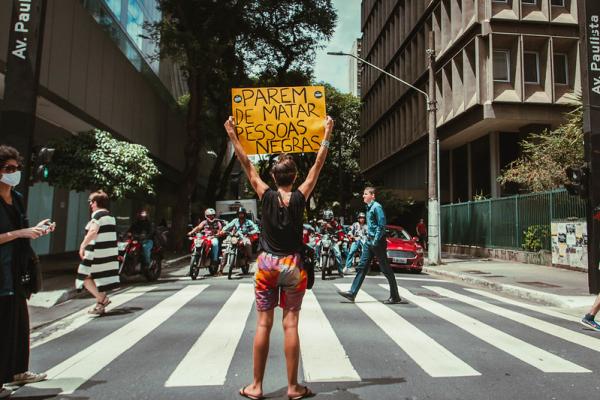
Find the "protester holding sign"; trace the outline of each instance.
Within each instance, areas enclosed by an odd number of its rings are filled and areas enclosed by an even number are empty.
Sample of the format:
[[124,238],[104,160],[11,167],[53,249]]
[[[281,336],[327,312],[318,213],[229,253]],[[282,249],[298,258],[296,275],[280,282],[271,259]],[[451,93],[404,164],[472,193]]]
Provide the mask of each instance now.
[[313,191],[327,155],[330,137],[333,127],[333,119],[327,117],[322,141],[314,164],[308,173],[305,181],[293,192],[292,188],[299,172],[292,157],[282,153],[270,172],[278,189],[272,190],[260,177],[239,140],[236,126],[231,116],[225,123],[225,128],[233,145],[238,159],[251,184],[261,201],[262,217],[262,230],[260,236],[260,245],[261,251],[257,259],[257,267],[255,275],[255,292],[257,315],[257,325],[253,348],[254,374],[253,382],[239,391],[241,396],[251,399],[263,399],[262,386],[268,353],[270,332],[273,324],[274,309],[278,305],[283,308],[283,318],[284,342],[288,382],[287,394],[290,399],[300,399],[313,396],[312,391],[305,386],[299,385],[297,380],[300,344],[298,333],[299,314],[303,297],[307,286],[307,276],[302,264],[301,250],[303,245],[303,215],[307,200]]

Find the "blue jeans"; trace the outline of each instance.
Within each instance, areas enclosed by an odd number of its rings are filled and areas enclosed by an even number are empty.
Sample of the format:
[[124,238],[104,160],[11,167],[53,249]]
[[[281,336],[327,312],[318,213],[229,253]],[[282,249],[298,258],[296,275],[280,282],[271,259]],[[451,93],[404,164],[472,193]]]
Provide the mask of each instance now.
[[362,247],[363,245],[362,241],[361,240],[357,240],[352,243],[347,255],[345,267],[348,268],[352,267],[352,263],[354,255],[358,249]]
[[390,287],[390,297],[394,299],[399,299],[400,297],[398,291],[397,283],[395,279],[394,273],[389,264],[387,256],[387,242],[384,237],[379,243],[372,246],[366,243],[362,246],[362,253],[360,261],[357,267],[357,273],[353,281],[350,292],[351,292],[352,296],[356,296],[370,268],[373,257],[376,256],[379,262],[379,267],[381,271],[387,279]]
[[144,240],[142,244],[143,254],[146,265],[150,265],[151,261],[151,253],[153,246],[153,240]]
[[219,242],[218,238],[213,237],[211,240],[212,245],[211,246],[211,251],[210,255],[212,263],[218,263],[219,257]]

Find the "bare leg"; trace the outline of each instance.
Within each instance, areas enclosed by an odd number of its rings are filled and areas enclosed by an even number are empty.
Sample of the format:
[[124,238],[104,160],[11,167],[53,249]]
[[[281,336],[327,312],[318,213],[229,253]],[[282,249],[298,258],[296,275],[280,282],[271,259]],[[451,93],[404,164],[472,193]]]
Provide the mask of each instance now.
[[85,278],[83,285],[96,299],[97,302],[100,303],[104,300],[106,296],[104,292],[100,292],[98,291],[94,281],[92,278],[88,277],[89,278]]
[[284,343],[284,350],[285,354],[288,379],[288,396],[293,397],[300,395],[304,393],[304,388],[298,384],[298,373],[300,346],[300,342],[298,332],[299,311],[283,310],[283,317]]
[[600,310],[600,295],[598,295],[594,303],[589,312],[590,315],[595,316],[597,315]]
[[258,397],[262,397],[262,386],[269,349],[270,338],[270,334],[273,322],[274,309],[267,311],[258,311],[257,325],[253,348],[253,365],[254,377],[253,382],[244,389],[247,394]]

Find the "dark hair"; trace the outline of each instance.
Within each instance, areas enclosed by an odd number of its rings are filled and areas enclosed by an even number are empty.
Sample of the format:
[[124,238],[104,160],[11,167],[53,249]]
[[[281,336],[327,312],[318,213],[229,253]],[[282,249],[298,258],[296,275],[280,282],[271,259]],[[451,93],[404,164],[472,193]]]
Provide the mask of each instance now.
[[368,187],[365,187],[364,191],[366,191],[373,195],[376,195],[376,188],[371,186],[366,186]]
[[21,164],[22,166],[22,158],[17,150],[13,147],[5,145],[0,145],[0,166],[4,166],[7,162],[9,160],[16,160],[20,166]]
[[92,202],[96,202],[97,206],[100,208],[108,208],[109,204],[109,200],[108,196],[104,191],[100,190],[97,191],[92,193],[91,192],[89,199]]
[[283,153],[279,157],[277,161],[271,169],[271,173],[274,177],[276,185],[279,187],[289,186],[289,185],[293,184],[297,174],[297,168],[296,164],[291,155]]

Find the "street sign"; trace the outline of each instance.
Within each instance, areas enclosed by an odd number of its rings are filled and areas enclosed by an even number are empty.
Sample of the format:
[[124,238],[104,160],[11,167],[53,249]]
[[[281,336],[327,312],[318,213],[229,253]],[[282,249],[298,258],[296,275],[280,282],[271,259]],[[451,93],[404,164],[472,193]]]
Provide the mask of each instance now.
[[46,0],[13,0],[11,21],[7,28],[9,37],[2,116],[0,122],[0,131],[3,143],[15,147],[26,161],[24,167],[24,176],[18,189],[23,195],[27,196],[29,181],[32,140],[35,126],[37,98],[45,16]]
[[600,289],[600,273],[598,269],[600,258],[600,222],[593,219],[593,209],[600,204],[600,0],[579,0],[578,5],[580,24],[580,45],[582,61],[582,80],[584,115],[584,133],[586,166],[589,172],[589,192],[587,212],[588,234],[588,261],[589,289],[591,293],[598,293]]

